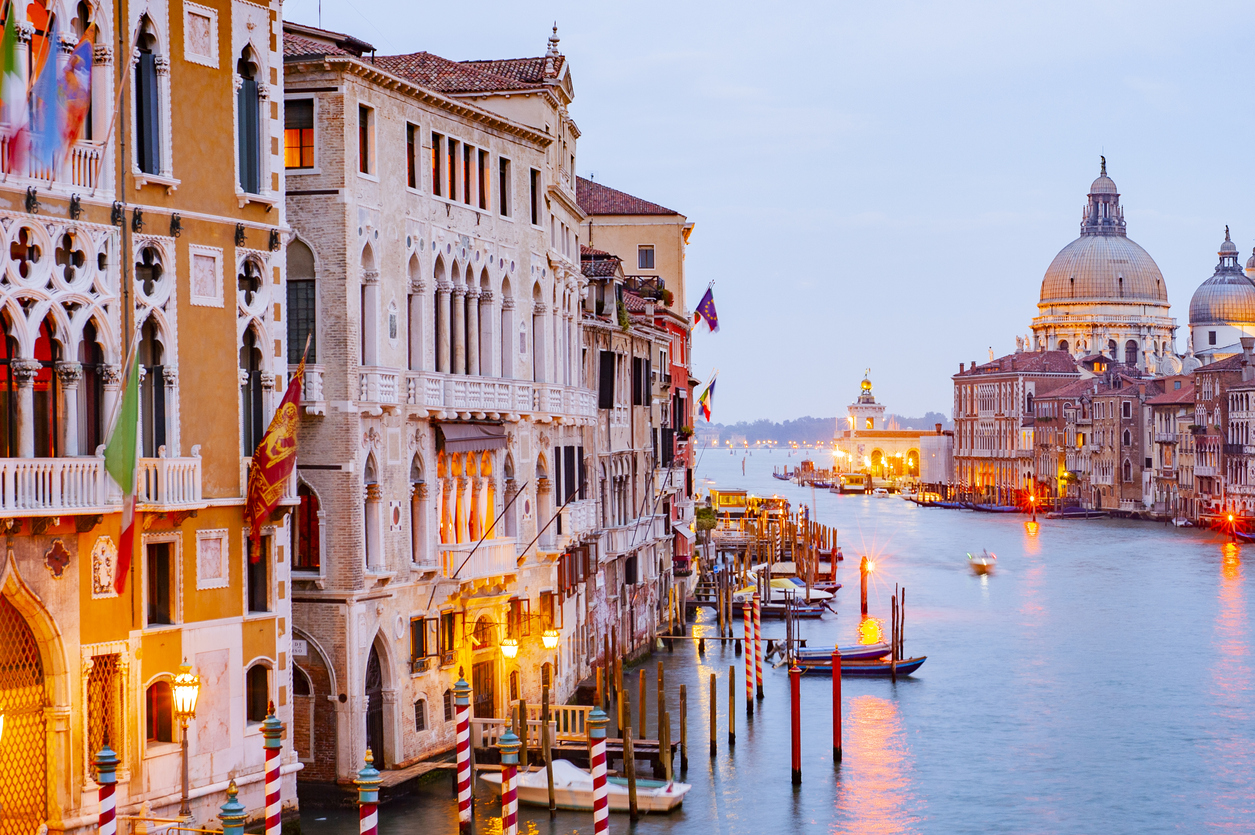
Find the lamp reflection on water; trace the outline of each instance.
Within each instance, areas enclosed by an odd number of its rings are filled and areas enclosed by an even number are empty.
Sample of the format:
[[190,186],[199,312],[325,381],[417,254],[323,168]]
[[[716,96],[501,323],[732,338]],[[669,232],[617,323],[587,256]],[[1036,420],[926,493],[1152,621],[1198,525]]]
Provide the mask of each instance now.
[[838,780],[837,806],[841,813],[837,818],[842,822],[830,831],[836,832],[852,832],[875,835],[918,831],[920,799],[913,795],[911,779],[913,760],[897,704],[893,700],[867,695],[847,699],[844,726],[845,733],[844,756]]
[[862,619],[858,628],[858,639],[860,645],[870,645],[883,642],[883,622],[879,619],[869,616]]
[[[1253,685],[1249,654],[1249,620],[1242,578],[1241,545],[1228,541],[1221,546],[1220,581],[1218,587],[1218,608],[1211,646],[1215,652],[1211,675],[1211,697],[1207,706],[1213,727],[1239,726],[1249,723],[1252,717],[1249,694]],[[1249,795],[1234,788],[1240,786],[1255,765],[1255,759],[1248,745],[1223,733],[1207,735],[1203,751],[1212,789],[1200,828],[1235,830],[1249,823]]]

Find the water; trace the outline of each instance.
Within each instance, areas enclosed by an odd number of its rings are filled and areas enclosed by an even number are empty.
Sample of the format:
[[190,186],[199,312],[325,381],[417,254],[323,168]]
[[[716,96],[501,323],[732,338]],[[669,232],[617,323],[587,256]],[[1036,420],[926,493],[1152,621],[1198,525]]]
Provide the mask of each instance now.
[[[847,559],[839,570],[838,615],[800,627],[811,645],[853,642],[858,621],[857,555],[875,555],[877,566],[869,596],[873,615],[886,617],[894,583],[907,587],[905,653],[929,658],[910,680],[844,680],[844,762],[834,769],[831,754],[831,688],[827,677],[803,678],[803,785],[790,784],[788,685],[784,668],[765,671],[766,694],[751,722],[744,714],[741,656],[714,646],[700,659],[692,645],[649,661],[650,731],[654,736],[654,662],[664,662],[674,724],[678,684],[689,687],[689,769],[682,778],[694,785],[680,813],[641,819],[635,833],[741,833],[823,831],[838,833],[1054,833],[1255,832],[1255,754],[1250,661],[1252,546],[1232,546],[1214,533],[1119,521],[1041,521],[1035,537],[1026,532],[1025,517],[920,508],[894,498],[847,497],[815,493],[819,522],[837,527]],[[810,504],[813,491],[770,478],[771,467],[798,462],[782,452],[753,454],[741,476],[742,456],[710,451],[700,461],[699,478]],[[456,812],[447,779],[380,811],[381,835],[416,835],[456,831]],[[591,813],[561,813],[551,822],[545,809],[520,807],[521,832],[592,833]],[[737,669],[737,744],[731,753],[727,743],[727,678],[729,664]],[[968,571],[964,553],[982,547],[998,554],[996,574],[982,579]],[[717,758],[708,757],[709,672],[718,673]],[[480,789],[475,831],[499,832],[499,805]],[[332,814],[323,822],[304,821],[309,835],[354,831],[355,814]],[[783,624],[764,622],[765,637],[783,636]],[[611,832],[629,830],[627,816],[614,814]],[[705,611],[693,634],[714,634]]]

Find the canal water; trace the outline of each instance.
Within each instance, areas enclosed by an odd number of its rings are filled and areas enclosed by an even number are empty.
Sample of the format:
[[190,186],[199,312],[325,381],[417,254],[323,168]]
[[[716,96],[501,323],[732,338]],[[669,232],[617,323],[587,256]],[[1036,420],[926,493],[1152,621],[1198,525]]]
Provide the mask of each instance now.
[[[839,570],[838,615],[801,625],[810,646],[855,642],[859,619],[857,557],[866,553],[877,560],[870,596],[871,614],[886,618],[895,583],[906,588],[905,654],[927,656],[927,663],[909,680],[844,680],[844,761],[835,768],[831,758],[831,679],[802,678],[803,784],[791,786],[787,673],[783,668],[765,670],[766,695],[750,721],[744,713],[743,658],[711,644],[701,657],[692,643],[649,660],[649,736],[655,736],[655,663],[663,662],[674,724],[680,683],[688,688],[689,769],[680,777],[693,786],[680,811],[629,825],[626,815],[612,814],[610,831],[640,833],[1044,833],[1255,832],[1255,738],[1251,662],[1255,546],[1234,546],[1215,534],[1119,520],[1041,521],[1034,535],[1021,516],[920,508],[896,498],[839,496],[771,479],[771,469],[800,460],[781,451],[731,454],[710,450],[700,459],[698,483],[787,496],[794,505],[815,503],[818,521],[837,527],[846,559]],[[380,810],[380,835],[426,835],[456,831],[456,810],[447,779]],[[552,822],[545,809],[522,806],[522,833],[592,833],[591,814],[562,812]],[[301,819],[306,835],[355,832],[356,814],[309,811]],[[499,832],[499,804],[481,787],[477,788],[476,832]],[[965,553],[986,548],[998,556],[994,575],[978,578],[968,569]],[[717,756],[709,757],[709,673],[718,674]],[[727,741],[728,666],[736,667],[736,746]],[[715,634],[709,613],[703,612],[692,633]],[[765,637],[782,637],[783,624],[764,622]],[[635,695],[636,669],[627,678]]]

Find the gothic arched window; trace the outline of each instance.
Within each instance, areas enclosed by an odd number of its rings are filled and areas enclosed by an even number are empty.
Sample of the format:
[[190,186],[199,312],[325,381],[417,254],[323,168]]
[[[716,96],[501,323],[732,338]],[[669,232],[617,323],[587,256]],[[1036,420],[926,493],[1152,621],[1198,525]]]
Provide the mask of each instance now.
[[246,456],[252,455],[265,430],[261,376],[261,353],[254,328],[249,327],[245,332],[239,355],[239,360],[241,395],[241,428],[242,454]]
[[89,321],[84,327],[79,347],[78,358],[82,371],[78,392],[78,454],[83,455],[94,455],[97,448],[104,440],[103,436],[105,415],[103,409],[105,364],[103,351],[100,346],[98,332],[94,321]]
[[320,505],[318,497],[308,485],[302,482],[298,486],[298,503],[295,528],[296,538],[293,567],[296,570],[318,571],[320,567]]
[[237,62],[237,72],[240,78],[240,86],[237,95],[238,151],[239,183],[242,190],[249,194],[258,194],[261,190],[260,107],[257,76],[258,66],[250,48],[245,47]]
[[33,382],[34,457],[56,457],[61,447],[59,436],[60,394],[55,372],[55,366],[60,357],[59,345],[54,339],[51,319],[45,319],[40,325],[35,346],[35,357],[38,367]]
[[1128,340],[1125,346],[1125,363],[1132,366],[1137,365],[1138,357],[1138,346],[1137,342],[1133,340]]
[[303,242],[294,239],[287,248],[288,360],[290,364],[299,364],[308,337],[309,343],[308,363],[317,363],[316,292],[315,264],[312,250]]
[[143,325],[140,346],[140,361],[143,371],[140,388],[143,453],[144,457],[155,457],[166,442],[166,412],[164,370],[164,350],[158,335],[157,325],[150,317]]
[[149,19],[145,16],[141,22],[141,30],[136,43],[139,54],[135,69],[135,108],[134,119],[136,131],[135,162],[143,173],[159,174],[161,170],[161,123],[159,111],[159,91],[156,54],[157,42]]

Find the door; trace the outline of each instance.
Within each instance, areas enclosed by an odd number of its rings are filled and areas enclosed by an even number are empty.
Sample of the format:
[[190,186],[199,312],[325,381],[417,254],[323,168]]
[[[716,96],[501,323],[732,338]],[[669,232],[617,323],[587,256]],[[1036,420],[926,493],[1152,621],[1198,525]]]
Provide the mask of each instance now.
[[368,660],[365,681],[365,694],[367,698],[366,721],[367,744],[372,752],[375,768],[383,768],[385,764],[384,753],[382,675],[381,665],[376,647],[372,647]]
[[495,677],[493,660],[472,664],[473,714],[474,718],[495,718]]

